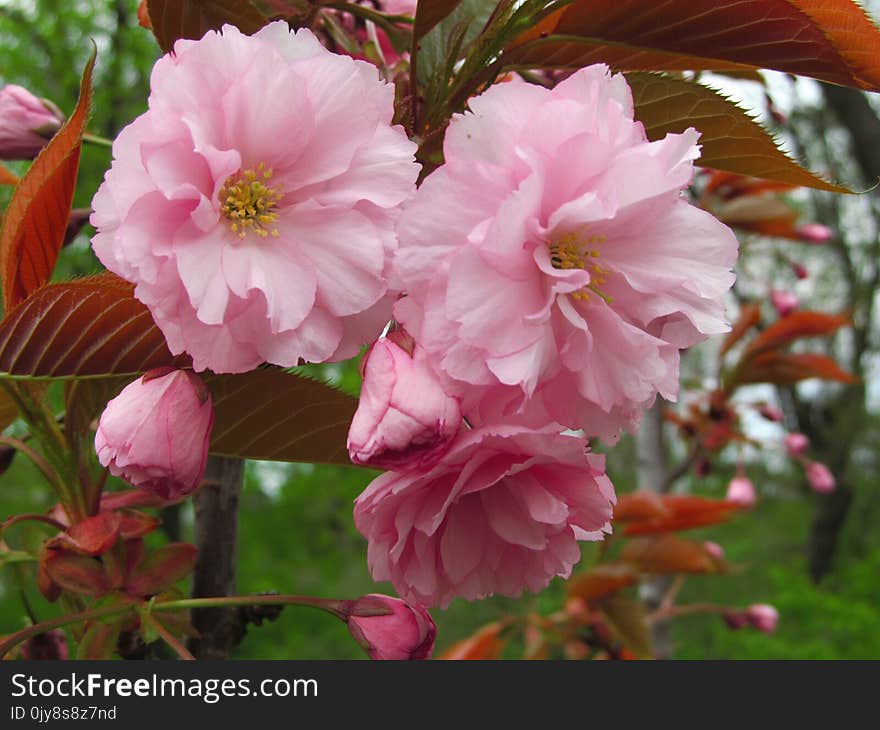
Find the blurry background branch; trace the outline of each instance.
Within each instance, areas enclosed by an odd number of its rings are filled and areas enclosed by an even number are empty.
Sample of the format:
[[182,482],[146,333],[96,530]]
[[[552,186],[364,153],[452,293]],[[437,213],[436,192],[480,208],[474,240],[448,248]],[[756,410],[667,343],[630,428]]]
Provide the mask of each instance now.
[[[849,340],[839,344],[838,357],[852,372],[863,379],[870,376],[872,361],[876,355],[875,326],[876,291],[880,274],[880,196],[876,187],[880,178],[880,119],[863,91],[821,84],[823,107],[800,106],[792,116],[790,130],[806,162],[852,184],[855,189],[870,191],[854,200],[814,193],[811,197],[818,219],[832,226],[837,234],[828,245],[840,272],[834,296],[854,320]],[[864,466],[856,461],[868,443],[864,437],[869,418],[865,380],[856,387],[826,386],[807,397],[801,389],[787,388],[783,399],[795,428],[810,437],[815,457],[825,462],[837,477],[837,490],[817,498],[808,547],[808,571],[815,582],[829,574],[857,496],[857,481]],[[869,512],[877,506],[876,490],[864,485],[863,505]]]

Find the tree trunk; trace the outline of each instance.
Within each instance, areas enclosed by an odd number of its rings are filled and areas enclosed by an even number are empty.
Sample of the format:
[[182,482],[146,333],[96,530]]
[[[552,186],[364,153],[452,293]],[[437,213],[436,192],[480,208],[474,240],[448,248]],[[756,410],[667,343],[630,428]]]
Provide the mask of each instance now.
[[[636,435],[637,473],[638,488],[661,492],[668,488],[667,481],[669,467],[663,427],[663,413],[666,403],[659,397],[653,407],[644,413],[639,431]],[[645,602],[648,612],[656,610],[669,587],[671,580],[667,577],[657,577],[640,584],[640,597]],[[657,621],[652,626],[652,645],[655,658],[662,659],[672,658],[673,649],[669,623],[664,621]]]
[[[236,577],[239,499],[243,481],[243,460],[216,456],[209,456],[204,484],[195,497],[195,538],[198,554],[193,580],[192,597],[207,597],[233,595],[236,590]],[[225,659],[244,636],[245,625],[240,608],[210,608],[193,611],[193,624],[200,635],[190,641],[190,650],[199,659]]]
[[845,524],[855,496],[851,473],[851,457],[852,445],[865,420],[865,393],[863,387],[853,386],[845,391],[827,408],[822,409],[816,423],[808,422],[804,431],[811,441],[812,452],[826,464],[835,476],[836,488],[831,494],[816,496],[816,507],[807,548],[808,568],[812,580],[818,583],[831,571]]

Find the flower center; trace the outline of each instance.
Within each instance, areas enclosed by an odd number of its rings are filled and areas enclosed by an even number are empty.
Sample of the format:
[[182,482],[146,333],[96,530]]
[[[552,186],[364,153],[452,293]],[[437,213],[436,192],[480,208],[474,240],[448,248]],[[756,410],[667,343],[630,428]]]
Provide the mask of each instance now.
[[591,235],[584,239],[573,233],[566,233],[549,244],[551,264],[554,268],[562,270],[575,269],[588,270],[591,276],[591,282],[584,288],[572,293],[573,298],[585,301],[589,299],[589,292],[593,292],[610,305],[612,298],[598,288],[605,283],[608,270],[599,263],[600,253],[597,249],[587,247],[606,242],[606,235]]
[[278,218],[276,207],[282,196],[281,187],[268,185],[273,175],[273,170],[260,163],[256,169],[245,169],[227,178],[219,194],[222,214],[229,220],[231,230],[243,239],[251,232],[262,238],[279,235],[278,230],[272,225]]

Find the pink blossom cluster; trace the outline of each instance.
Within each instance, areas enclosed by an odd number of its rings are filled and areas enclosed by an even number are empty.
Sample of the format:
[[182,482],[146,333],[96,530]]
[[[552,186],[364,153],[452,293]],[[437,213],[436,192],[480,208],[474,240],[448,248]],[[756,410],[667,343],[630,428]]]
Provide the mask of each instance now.
[[470,112],[454,117],[445,136],[444,165],[428,177],[401,214],[393,273],[403,294],[393,311],[401,329],[378,341],[365,358],[362,400],[348,439],[353,461],[392,469],[375,480],[356,501],[355,523],[369,541],[369,565],[376,580],[391,580],[400,595],[430,605],[544,588],[554,576],[567,577],[580,556],[578,541],[601,539],[609,530],[615,496],[601,456],[589,453],[588,435],[614,442],[623,428],[633,429],[657,395],[676,397],[680,350],[727,328],[721,298],[731,284],[737,244],[730,230],[683,198],[698,152],[694,130],[650,143],[634,118],[631,96],[623,77],[596,65],[578,72],[552,89],[517,82],[495,86],[470,102]]
[[[449,123],[443,150],[445,162],[416,190],[415,145],[393,121],[394,90],[370,64],[326,50],[312,33],[277,21],[249,37],[228,26],[197,41],[180,40],[153,68],[149,108],[114,141],[112,166],[93,202],[94,250],[106,267],[136,285],[135,294],[150,310],[174,354],[189,353],[195,371],[244,372],[267,362],[283,366],[345,359],[372,342],[363,364],[364,385],[347,443],[354,463],[387,468],[356,501],[355,522],[369,542],[369,564],[376,580],[391,580],[402,597],[425,606],[544,588],[554,576],[568,576],[580,556],[579,540],[599,540],[609,531],[615,497],[602,457],[590,452],[590,437],[613,443],[623,429],[633,430],[656,396],[677,397],[680,351],[728,328],[722,299],[732,283],[738,243],[729,228],[685,198],[699,151],[695,129],[649,142],[624,78],[599,65],[583,69],[549,89],[519,81],[492,86]],[[194,374],[179,371],[161,393],[156,380],[137,381],[107,408],[96,443],[102,462],[137,485],[180,496],[198,487],[211,428]],[[179,416],[196,423],[186,457],[176,452],[169,423]],[[417,619],[410,627],[416,640],[431,631]],[[359,628],[366,646],[376,625],[366,621]],[[169,451],[149,449],[165,437]],[[379,336],[393,316],[391,334]]]

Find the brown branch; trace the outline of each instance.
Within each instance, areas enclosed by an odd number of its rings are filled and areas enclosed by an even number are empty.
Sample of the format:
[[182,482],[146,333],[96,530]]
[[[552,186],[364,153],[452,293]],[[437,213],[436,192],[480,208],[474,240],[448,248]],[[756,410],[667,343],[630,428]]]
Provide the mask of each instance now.
[[[243,461],[229,457],[209,456],[204,484],[195,497],[195,542],[198,548],[198,556],[194,572],[192,594],[194,598],[213,596],[229,596],[235,594],[238,532],[238,517],[239,499],[243,481]],[[189,649],[198,659],[225,659],[244,636],[245,624],[240,610],[235,607],[214,608],[193,610],[193,623],[200,636],[189,641]]]

